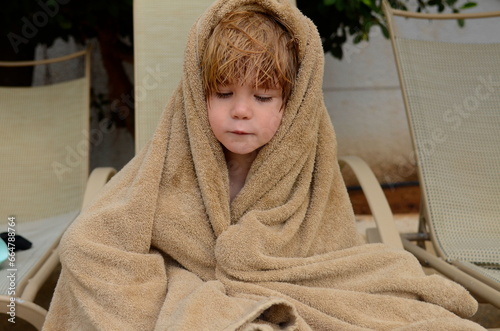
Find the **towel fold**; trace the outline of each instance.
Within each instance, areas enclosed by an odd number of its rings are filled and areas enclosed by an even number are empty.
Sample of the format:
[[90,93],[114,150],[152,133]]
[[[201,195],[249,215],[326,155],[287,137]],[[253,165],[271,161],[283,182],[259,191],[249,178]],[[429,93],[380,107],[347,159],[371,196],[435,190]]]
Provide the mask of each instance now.
[[[186,49],[183,79],[163,113],[153,138],[141,152],[107,184],[93,204],[79,216],[64,235],[60,247],[62,271],[45,325],[44,330],[315,330],[483,330],[480,326],[460,318],[472,315],[477,310],[477,303],[462,287],[439,276],[425,276],[417,260],[408,253],[379,244],[363,245],[356,231],[353,213],[337,162],[335,134],[323,102],[322,86],[323,56],[320,39],[314,24],[285,0],[222,0],[214,3],[191,29]],[[271,141],[260,150],[238,195],[230,203],[228,172],[221,146],[210,129],[200,71],[200,55],[214,26],[229,12],[237,8],[247,8],[273,13],[288,25],[298,42],[300,66],[296,84],[286,107],[280,128]]]

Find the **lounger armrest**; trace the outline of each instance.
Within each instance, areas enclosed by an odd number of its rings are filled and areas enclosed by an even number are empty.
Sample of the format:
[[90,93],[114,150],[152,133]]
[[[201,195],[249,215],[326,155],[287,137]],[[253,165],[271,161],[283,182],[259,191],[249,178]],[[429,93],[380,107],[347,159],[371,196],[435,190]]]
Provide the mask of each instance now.
[[82,210],[94,199],[100,189],[116,174],[116,169],[109,167],[101,167],[99,168],[95,168],[90,175],[86,187],[84,197],[82,205]]
[[382,242],[391,246],[403,249],[403,245],[398,231],[395,225],[394,219],[388,202],[379,183],[374,174],[365,161],[358,157],[354,156],[345,156],[337,158],[341,166],[348,165],[353,171],[366,197],[370,209],[374,218]]

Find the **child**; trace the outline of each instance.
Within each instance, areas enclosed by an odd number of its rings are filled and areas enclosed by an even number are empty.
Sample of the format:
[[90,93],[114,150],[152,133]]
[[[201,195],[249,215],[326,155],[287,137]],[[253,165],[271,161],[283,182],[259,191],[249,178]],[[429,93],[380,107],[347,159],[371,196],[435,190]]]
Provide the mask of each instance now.
[[103,190],[97,199],[68,229],[60,244],[62,271],[44,328],[50,330],[357,330],[365,329],[482,330],[479,326],[454,315],[471,316],[478,305],[462,287],[437,276],[425,277],[417,261],[410,254],[381,245],[361,245],[356,232],[353,214],[336,160],[334,131],[323,103],[322,88],[323,58],[320,39],[313,24],[285,0],[221,0],[213,4],[191,30],[186,48],[183,80],[167,106],[152,140]]
[[285,105],[290,96],[297,70],[297,46],[289,32],[277,19],[264,13],[242,11],[230,14],[221,20],[210,37],[201,62],[204,90],[207,97],[208,117],[211,129],[223,147],[229,174],[230,196],[231,201],[242,188],[251,165],[261,147],[268,143],[275,134],[281,122]]

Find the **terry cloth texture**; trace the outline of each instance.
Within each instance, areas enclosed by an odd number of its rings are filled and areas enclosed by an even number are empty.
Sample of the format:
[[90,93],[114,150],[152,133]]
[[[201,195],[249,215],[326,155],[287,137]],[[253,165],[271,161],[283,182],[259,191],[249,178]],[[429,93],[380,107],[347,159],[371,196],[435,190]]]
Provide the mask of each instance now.
[[[463,288],[438,276],[424,276],[417,260],[408,253],[381,245],[362,245],[356,232],[353,213],[337,163],[335,135],[324,105],[322,92],[323,52],[315,25],[285,0],[223,0],[215,3],[196,23],[190,33],[185,55],[183,80],[167,106],[151,141],[132,161],[109,182],[92,205],[72,224],[63,237],[60,248],[62,272],[43,330],[208,330],[400,330],[482,330],[480,326],[456,316],[471,316],[478,305]],[[221,146],[210,129],[200,71],[200,55],[213,28],[221,18],[234,9],[247,7],[272,13],[288,24],[298,40],[300,65],[297,82],[286,108],[281,126],[271,141],[261,149],[250,170],[244,187],[230,204],[228,172]]]

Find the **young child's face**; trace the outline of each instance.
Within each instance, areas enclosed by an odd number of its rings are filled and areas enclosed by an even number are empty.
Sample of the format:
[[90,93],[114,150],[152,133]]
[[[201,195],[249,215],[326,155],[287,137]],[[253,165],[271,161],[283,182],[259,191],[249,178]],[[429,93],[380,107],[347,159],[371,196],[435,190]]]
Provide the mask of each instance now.
[[283,115],[282,106],[283,101],[281,89],[272,89],[256,88],[250,84],[246,83],[244,84],[233,84],[225,86],[219,86],[217,91],[209,95],[207,101],[209,122],[212,130],[217,139],[223,144],[225,148],[231,152],[242,155],[251,153],[269,142],[275,134],[279,127]]

